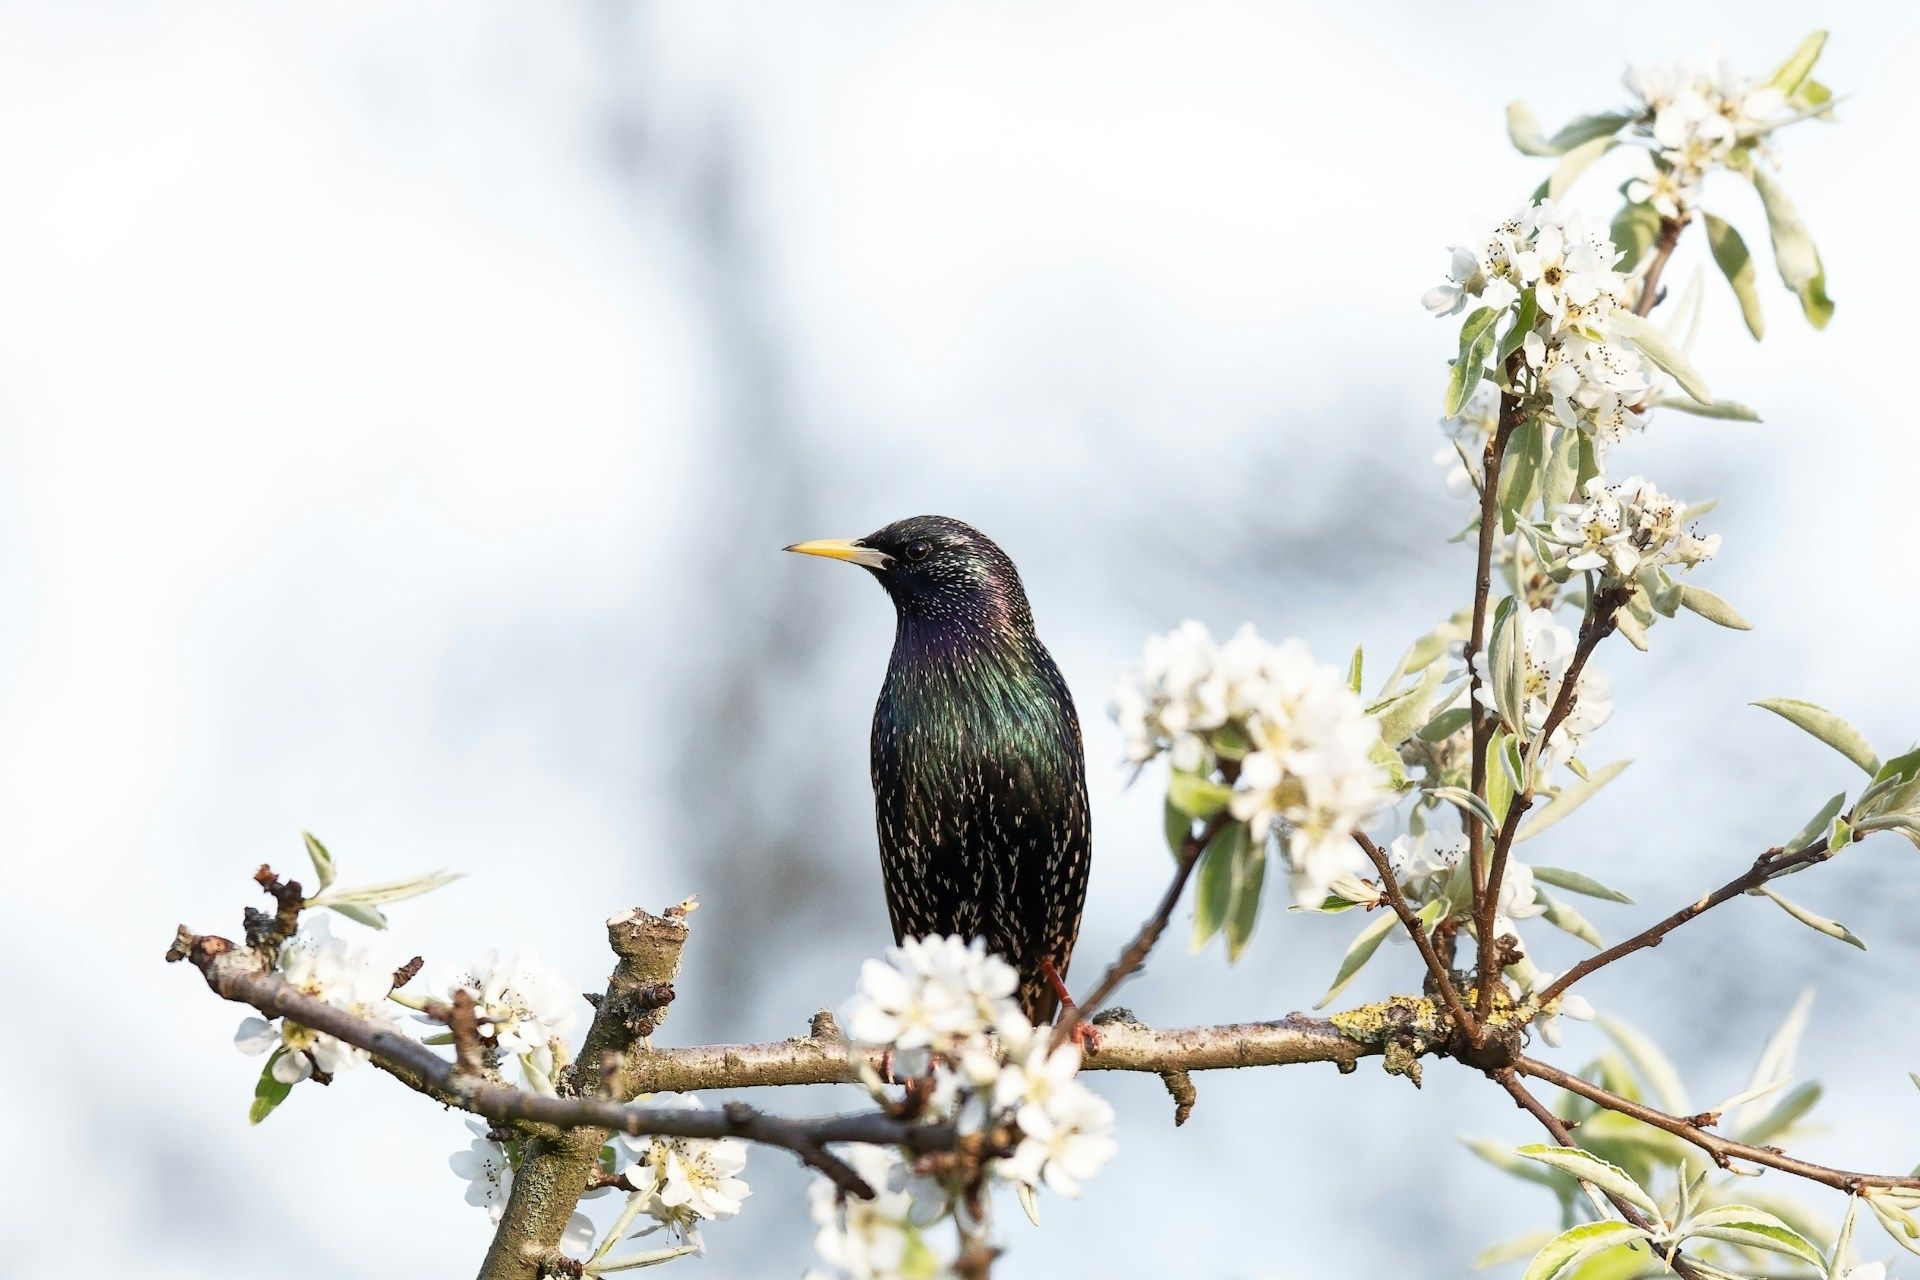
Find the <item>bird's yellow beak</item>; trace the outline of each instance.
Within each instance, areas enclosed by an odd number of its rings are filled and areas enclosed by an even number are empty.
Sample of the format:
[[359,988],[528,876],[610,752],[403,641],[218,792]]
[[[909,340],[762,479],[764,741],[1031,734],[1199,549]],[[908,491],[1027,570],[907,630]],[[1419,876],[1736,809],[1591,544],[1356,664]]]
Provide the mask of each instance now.
[[891,558],[885,553],[852,540],[838,539],[819,539],[796,544],[786,547],[786,551],[841,560],[877,569],[886,567]]

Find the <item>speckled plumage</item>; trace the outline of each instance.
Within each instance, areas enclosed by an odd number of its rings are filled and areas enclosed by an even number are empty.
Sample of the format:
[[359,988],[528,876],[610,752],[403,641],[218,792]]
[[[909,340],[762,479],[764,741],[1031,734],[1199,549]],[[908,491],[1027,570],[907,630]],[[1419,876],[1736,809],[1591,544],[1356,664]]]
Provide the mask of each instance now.
[[1058,998],[1041,971],[1045,959],[1065,976],[1081,918],[1089,864],[1090,834],[1081,733],[1072,698],[1054,661],[1035,634],[1026,596],[1011,560],[977,529],[942,517],[917,517],[895,523],[852,544],[885,554],[886,564],[868,564],[897,606],[896,639],[873,721],[871,757],[877,828],[888,908],[896,938],[952,933],[981,938],[1019,972],[1021,1004],[1036,1023],[1052,1019]]

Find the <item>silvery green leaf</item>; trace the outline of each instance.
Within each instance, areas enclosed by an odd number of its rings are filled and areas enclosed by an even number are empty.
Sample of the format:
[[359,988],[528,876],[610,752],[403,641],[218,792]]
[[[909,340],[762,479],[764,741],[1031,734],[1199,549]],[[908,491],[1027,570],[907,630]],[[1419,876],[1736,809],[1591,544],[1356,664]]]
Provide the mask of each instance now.
[[1230,788],[1212,779],[1195,774],[1176,771],[1170,776],[1168,798],[1171,804],[1192,817],[1202,819],[1209,818],[1224,809],[1231,796]]
[[1628,610],[1622,609],[1615,614],[1616,630],[1639,651],[1646,652],[1648,648],[1647,624]]
[[1876,1194],[1871,1191],[1864,1196],[1868,1205],[1886,1232],[1898,1244],[1909,1252],[1920,1254],[1920,1223],[1885,1194]]
[[1516,836],[1516,842],[1527,840],[1550,828],[1572,813],[1628,767],[1630,760],[1620,760],[1590,771],[1586,779],[1567,784],[1561,788],[1554,798],[1523,822]]
[[1683,582],[1679,587],[1679,604],[1702,617],[1723,627],[1742,631],[1751,630],[1751,623],[1721,597],[1711,591]]
[[[1793,1064],[1799,1043],[1808,1022],[1814,989],[1807,986],[1799,995],[1764,1047],[1749,1082],[1749,1087],[1757,1087],[1765,1082],[1793,1074]],[[1756,1109],[1748,1104],[1738,1115],[1727,1117],[1728,1125],[1736,1127],[1750,1123],[1757,1118]]]
[[1824,30],[1816,30],[1806,37],[1765,82],[1765,87],[1779,90],[1783,96],[1790,97],[1798,91],[1821,56],[1828,33]]
[[1630,897],[1582,873],[1555,867],[1536,865],[1532,868],[1535,880],[1569,891],[1604,900],[1630,905],[1634,902]]
[[1707,212],[1705,218],[1709,242],[1713,258],[1732,288],[1740,307],[1747,328],[1755,340],[1761,340],[1764,332],[1764,321],[1755,282],[1755,273],[1750,252],[1738,231],[1724,220]]
[[1678,1072],[1671,1062],[1651,1039],[1631,1025],[1609,1017],[1601,1017],[1596,1020],[1601,1030],[1620,1048],[1665,1110],[1677,1114],[1690,1114],[1687,1097]]
[[1510,1146],[1485,1139],[1462,1139],[1463,1143],[1481,1159],[1512,1176],[1558,1191],[1567,1189],[1570,1184],[1561,1176],[1533,1161],[1519,1158]]
[[1616,267],[1618,271],[1630,274],[1659,237],[1662,221],[1660,213],[1648,203],[1628,203],[1614,218],[1611,225],[1611,239],[1623,255]]
[[1470,708],[1462,706],[1440,712],[1418,731],[1417,735],[1422,741],[1431,743],[1443,741],[1467,725],[1471,718]]
[[1686,1238],[1708,1238],[1743,1247],[1777,1253],[1796,1258],[1818,1269],[1824,1269],[1824,1259],[1818,1249],[1802,1235],[1775,1216],[1752,1206],[1731,1203],[1707,1210],[1696,1216],[1686,1229]]
[[1866,944],[1839,922],[1819,915],[1791,901],[1763,884],[1753,891],[1772,900],[1795,919],[1819,932],[1855,946],[1863,951],[1867,949]]
[[1487,749],[1488,763],[1486,773],[1486,798],[1489,810],[1498,824],[1504,822],[1513,797],[1519,789],[1520,766],[1517,760],[1518,742],[1504,731],[1496,730],[1489,740]]
[[1627,1201],[1656,1221],[1664,1221],[1660,1208],[1649,1193],[1620,1168],[1580,1148],[1532,1144],[1516,1148],[1516,1154],[1561,1170],[1584,1182],[1590,1183],[1602,1191]]
[[1268,858],[1266,842],[1256,843],[1246,838],[1236,848],[1231,899],[1225,923],[1228,960],[1230,964],[1237,962],[1253,934],[1260,907]]
[[1498,498],[1503,532],[1511,534],[1521,513],[1528,509],[1538,492],[1544,448],[1545,423],[1536,416],[1524,422],[1513,432],[1503,456]]
[[1191,836],[1193,828],[1191,817],[1177,807],[1169,797],[1163,807],[1164,833],[1169,850],[1177,857],[1183,856],[1185,842]]
[[1840,812],[1847,798],[1844,791],[1833,796],[1795,836],[1782,847],[1786,853],[1798,852],[1826,833],[1834,816]]
[[1406,741],[1431,715],[1433,695],[1446,676],[1446,667],[1434,663],[1424,671],[1420,680],[1414,686],[1368,707],[1368,714],[1375,716],[1379,723],[1381,741],[1390,747],[1396,748]]
[[1841,1276],[1849,1264],[1852,1240],[1860,1197],[1849,1194],[1847,1210],[1827,1262],[1828,1275],[1835,1277]]
[[1544,908],[1543,917],[1547,922],[1599,950],[1604,947],[1602,937],[1590,922],[1571,906],[1536,889],[1536,899]]
[[1528,1266],[1521,1280],[1551,1280],[1560,1275],[1570,1273],[1581,1264],[1600,1254],[1621,1246],[1652,1240],[1648,1231],[1623,1221],[1607,1219],[1580,1224],[1563,1232],[1546,1245]]
[[1514,146],[1524,154],[1539,157],[1560,156],[1577,147],[1592,140],[1613,135],[1634,118],[1628,113],[1595,114],[1578,117],[1564,126],[1550,138],[1544,136],[1536,118],[1526,103],[1516,100],[1508,105],[1506,115],[1509,136]]
[[1382,687],[1382,697],[1389,695],[1397,688],[1402,677],[1408,673],[1422,670],[1446,654],[1454,641],[1465,636],[1470,609],[1463,609],[1412,643]]
[[1499,313],[1492,307],[1482,306],[1470,313],[1462,324],[1458,356],[1451,368],[1443,416],[1452,419],[1460,414],[1477,386],[1494,344],[1493,326]]
[[1236,861],[1240,845],[1249,839],[1246,824],[1235,822],[1222,827],[1202,851],[1200,863],[1196,870],[1196,884],[1192,947],[1197,953],[1223,927],[1231,905]]
[[1549,199],[1559,201],[1583,173],[1617,144],[1617,139],[1610,134],[1593,138],[1577,145],[1566,151],[1547,182],[1546,192]]
[[1493,692],[1498,713],[1508,726],[1517,729],[1525,724],[1525,654],[1524,623],[1518,616],[1514,597],[1506,596],[1496,605],[1489,646]]
[[293,1085],[279,1081],[273,1074],[274,1068],[286,1052],[284,1046],[275,1048],[268,1058],[256,1083],[248,1114],[249,1125],[258,1125],[289,1096]]
[[1498,826],[1485,802],[1466,789],[1452,786],[1443,786],[1429,789],[1428,794],[1453,804],[1470,814],[1477,817],[1490,828]]
[[1827,837],[1829,850],[1836,855],[1853,841],[1853,830],[1844,817],[1835,816]]
[[1615,314],[1612,324],[1615,330],[1628,339],[1654,364],[1672,377],[1687,394],[1703,405],[1712,405],[1713,396],[1704,380],[1677,347],[1673,345],[1659,326],[1629,311],[1621,310]]
[[1476,1270],[1483,1270],[1533,1255],[1553,1239],[1556,1233],[1549,1227],[1528,1232],[1504,1242],[1489,1247],[1476,1256],[1471,1265]]
[[317,878],[317,891],[323,894],[333,882],[336,874],[336,866],[332,856],[321,842],[310,833],[303,832],[303,839]]
[[339,907],[343,905],[371,906],[395,902],[426,893],[462,878],[465,873],[436,871],[406,879],[338,890],[308,900],[308,906]]
[[1552,447],[1547,450],[1542,472],[1541,495],[1544,508],[1550,515],[1554,508],[1571,502],[1577,486],[1578,451],[1581,432],[1563,429],[1555,434]]
[[347,918],[374,929],[385,930],[388,926],[388,920],[378,908],[370,905],[352,902],[328,902],[330,903],[308,905],[322,905]]
[[1774,698],[1757,701],[1754,705],[1773,712],[1822,741],[1849,759],[1871,776],[1877,773],[1881,764],[1864,736],[1844,719],[1814,704],[1796,699]]
[[1792,1082],[1789,1077],[1783,1077],[1762,1085],[1744,1090],[1706,1109],[1705,1114],[1722,1116],[1745,1104],[1768,1096]]
[[[1535,290],[1530,287],[1521,291],[1514,316],[1501,337],[1496,352],[1496,364],[1502,367],[1513,353],[1520,348],[1527,333],[1531,332],[1538,319],[1538,302]],[[1469,466],[1469,472],[1473,472],[1473,467]]]
[[1357,645],[1351,658],[1348,675],[1348,684],[1351,692],[1358,694],[1361,689],[1364,653],[1362,646]]
[[1769,170],[1763,164],[1753,164],[1746,170],[1760,196],[1767,214],[1777,268],[1784,283],[1800,297],[1804,313],[1816,329],[1823,328],[1832,314],[1833,306],[1825,291],[1824,269],[1814,242],[1787,195]]
[[[1774,1106],[1737,1132],[1739,1141],[1755,1144],[1768,1142],[1787,1132],[1815,1106],[1822,1095],[1822,1087],[1816,1082],[1808,1082],[1793,1089]],[[1743,1111],[1752,1111],[1754,1107],[1749,1103],[1742,1106]]]
[[1322,1009],[1345,989],[1378,949],[1390,931],[1399,925],[1398,917],[1391,912],[1382,911],[1349,945],[1332,985],[1314,1007]]

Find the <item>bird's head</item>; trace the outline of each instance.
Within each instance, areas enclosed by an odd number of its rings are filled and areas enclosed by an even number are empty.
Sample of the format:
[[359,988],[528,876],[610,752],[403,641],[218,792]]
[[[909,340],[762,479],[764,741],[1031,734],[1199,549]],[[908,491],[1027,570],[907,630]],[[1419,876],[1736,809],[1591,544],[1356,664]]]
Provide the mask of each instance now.
[[938,516],[917,516],[894,522],[871,534],[853,540],[825,539],[790,545],[788,551],[843,560],[867,568],[887,590],[903,621],[944,621],[996,629],[1010,625],[1031,628],[1031,616],[1018,573],[1008,556],[984,534],[960,521]]

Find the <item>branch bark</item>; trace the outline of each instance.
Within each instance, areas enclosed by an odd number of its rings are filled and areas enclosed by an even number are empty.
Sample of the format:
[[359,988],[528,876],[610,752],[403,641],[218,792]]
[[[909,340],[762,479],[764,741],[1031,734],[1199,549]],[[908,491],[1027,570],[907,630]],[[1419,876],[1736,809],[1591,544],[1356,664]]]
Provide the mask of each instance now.
[[1430,984],[1443,1000],[1461,1033],[1477,1039],[1479,1035],[1479,1022],[1465,1007],[1450,974],[1402,892],[1386,854],[1363,832],[1356,830],[1353,837],[1374,865],[1381,878],[1382,888],[1390,905],[1415,943],[1428,969]]
[[1688,1118],[1675,1116],[1637,1102],[1550,1065],[1522,1056],[1515,1060],[1515,1071],[1540,1079],[1622,1114],[1682,1138],[1710,1155],[1723,1168],[1736,1159],[1799,1176],[1851,1194],[1861,1194],[1869,1187],[1920,1189],[1920,1177],[1851,1172],[1791,1157],[1777,1148],[1751,1145],[1719,1135]]
[[[1521,397],[1513,391],[1501,393],[1499,416],[1494,434],[1483,451],[1475,585],[1470,630],[1462,651],[1469,679],[1468,700],[1471,748],[1470,790],[1484,801],[1487,792],[1486,751],[1492,723],[1477,697],[1482,686],[1475,660],[1484,645],[1491,584],[1494,529],[1498,512],[1498,490],[1501,464],[1508,441],[1521,422]],[[1474,904],[1477,911],[1484,881],[1486,833],[1479,818],[1470,814],[1465,816],[1469,848],[1468,866],[1474,889]]]
[[1675,250],[1680,236],[1688,222],[1688,217],[1663,219],[1657,240],[1645,274],[1642,279],[1642,287],[1634,309],[1636,315],[1647,316],[1660,299],[1659,285],[1664,269]]

